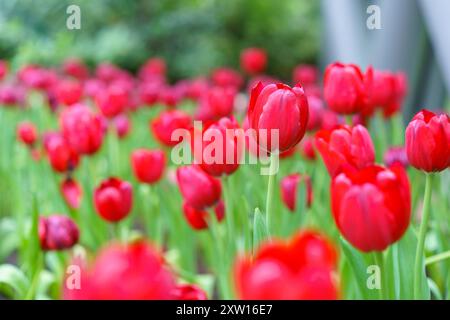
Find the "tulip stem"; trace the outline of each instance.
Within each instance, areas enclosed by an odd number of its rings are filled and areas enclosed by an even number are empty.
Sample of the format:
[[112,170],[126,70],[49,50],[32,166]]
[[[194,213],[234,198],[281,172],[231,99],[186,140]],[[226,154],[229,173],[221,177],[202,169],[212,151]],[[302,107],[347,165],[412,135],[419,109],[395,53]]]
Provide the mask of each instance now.
[[273,215],[273,196],[275,189],[275,180],[276,174],[278,167],[278,152],[273,152],[270,156],[270,163],[269,174],[267,194],[266,201],[266,208],[265,212],[266,216],[266,225],[269,236],[270,236],[271,226],[271,215]]
[[424,198],[422,214],[418,239],[416,254],[415,258],[414,281],[414,299],[420,299],[421,294],[421,276],[424,271],[423,259],[424,255],[424,247],[429,217],[430,211],[431,194],[432,184],[432,174],[428,173],[426,175],[426,180]]
[[385,280],[386,278],[384,274],[385,273],[384,262],[383,252],[374,252],[375,263],[377,264],[380,269],[380,300],[384,300],[386,299],[387,285]]

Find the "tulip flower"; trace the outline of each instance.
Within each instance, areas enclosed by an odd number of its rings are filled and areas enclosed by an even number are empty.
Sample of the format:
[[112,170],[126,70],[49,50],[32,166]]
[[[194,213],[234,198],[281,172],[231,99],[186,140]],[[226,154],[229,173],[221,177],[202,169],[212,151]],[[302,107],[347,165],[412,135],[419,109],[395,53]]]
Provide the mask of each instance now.
[[243,146],[243,140],[239,139],[238,134],[239,125],[234,118],[222,118],[218,121],[204,127],[201,134],[194,134],[191,145],[195,158],[203,170],[209,174],[215,176],[230,175],[238,169]]
[[78,166],[79,162],[79,156],[77,152],[72,148],[64,137],[59,133],[47,133],[44,137],[44,147],[50,163],[52,167],[55,171],[60,173],[69,172],[73,170]]
[[321,129],[324,130],[332,130],[338,127],[343,124],[344,124],[343,118],[341,117],[335,112],[331,110],[328,109],[324,109],[322,113]]
[[4,84],[6,85],[0,85],[0,104],[7,106],[23,106],[25,103],[25,92],[24,88],[19,85]]
[[426,173],[426,180],[422,214],[415,260],[414,285],[414,296],[417,300],[420,296],[421,280],[421,274],[423,274],[423,266],[424,246],[430,211],[430,207],[432,188],[432,172],[440,172],[450,167],[450,117],[446,114],[437,115],[427,110],[423,110],[416,114],[406,128],[405,137],[406,154],[409,162],[413,167]]
[[311,137],[305,137],[300,144],[300,151],[302,155],[305,159],[313,161],[316,160],[316,151],[314,145],[314,139]]
[[197,113],[196,119],[203,120],[217,120],[223,117],[230,116],[233,112],[235,96],[235,90],[231,88],[214,87],[207,90],[200,101],[199,107]]
[[94,194],[94,202],[97,213],[104,219],[110,222],[117,222],[125,218],[131,211],[133,199],[132,188],[132,184],[113,177],[102,182],[99,187],[96,188]]
[[166,66],[165,60],[161,58],[150,58],[143,64],[139,71],[139,78],[143,80],[147,80],[164,79],[166,74],[167,67]]
[[82,276],[80,288],[71,290],[68,288],[64,288],[64,299],[85,300],[161,300],[174,299],[176,287],[174,277],[164,262],[163,258],[155,249],[145,242],[140,241],[128,245],[124,245],[113,243],[102,249],[91,266],[82,268]]
[[243,81],[242,76],[236,71],[232,69],[228,68],[219,68],[214,70],[211,76],[212,81],[214,85],[225,88],[229,88],[233,89],[237,91],[242,87]]
[[251,74],[256,74],[264,72],[266,68],[267,62],[267,55],[264,49],[256,48],[247,48],[242,52],[240,57],[241,67],[246,73]]
[[402,146],[394,146],[396,147],[391,147],[385,152],[384,159],[384,164],[389,167],[390,166],[394,164],[399,164],[406,168],[410,165],[409,164],[407,157],[405,148]]
[[[185,202],[183,205],[183,213],[186,220],[191,227],[195,230],[200,230],[207,229],[210,223],[207,221],[210,219],[210,215],[206,209],[197,209],[191,206]],[[225,215],[225,211],[223,202],[221,201],[215,206],[214,211],[215,215],[218,222],[222,221]]]
[[112,85],[107,88],[99,92],[96,97],[96,103],[99,109],[103,115],[107,118],[113,118],[121,113],[126,107],[128,103],[128,93],[122,86],[116,85]]
[[186,204],[197,209],[202,209],[214,205],[219,201],[221,194],[221,184],[219,180],[209,175],[198,166],[194,165],[187,166],[178,168],[176,174],[179,187]]
[[195,285],[183,284],[184,285],[179,285],[174,289],[173,294],[173,299],[176,300],[207,300],[207,297],[206,292],[199,287]]
[[76,81],[70,80],[62,80],[57,84],[56,91],[56,97],[58,102],[66,106],[69,106],[79,102],[82,96],[83,91],[80,83]]
[[38,133],[36,128],[34,124],[26,121],[19,124],[17,128],[17,135],[18,139],[28,146],[31,147],[34,145],[38,138]]
[[388,168],[376,165],[371,165],[359,170],[347,169],[333,178],[331,186],[331,199],[333,216],[337,226],[344,237],[354,246],[363,252],[382,251],[402,237],[409,225],[411,212],[411,202],[410,187],[407,175],[404,168],[398,164]]
[[186,96],[187,94],[187,97],[195,101],[199,100],[208,89],[210,85],[207,79],[203,78],[199,77],[201,78],[196,78],[189,81]]
[[322,125],[323,113],[324,109],[322,100],[321,99],[314,96],[309,96],[308,99],[309,113],[309,117],[307,125],[307,130],[309,131],[313,131],[317,129],[320,129]]
[[132,167],[134,174],[139,181],[143,183],[152,184],[156,183],[161,179],[166,163],[166,158],[164,152],[159,150],[151,150],[139,149],[132,152],[131,159]]
[[113,122],[115,127],[116,132],[119,139],[121,139],[125,138],[128,134],[130,130],[130,122],[127,116],[123,114],[114,118]]
[[64,180],[60,186],[60,190],[63,197],[69,207],[73,209],[78,209],[80,206],[80,204],[82,196],[82,191],[81,187],[78,183],[78,182],[71,178],[68,178]]
[[[292,88],[283,84],[272,84],[265,86],[260,83],[252,89],[247,117],[248,116],[250,128],[256,130],[256,137],[261,145],[261,142],[259,138],[262,133],[261,130],[267,130],[267,143],[263,147],[272,152],[278,149],[280,153],[288,150],[296,145],[301,140],[305,133],[308,121],[308,102],[301,86],[298,85]],[[271,130],[278,130],[279,134],[279,139],[278,143],[271,141]]]
[[319,76],[319,72],[316,66],[312,65],[299,65],[294,68],[292,77],[293,81],[293,83],[300,83],[302,86],[307,87],[313,85],[314,85],[318,82]]
[[79,231],[77,226],[73,220],[66,216],[62,215],[50,215],[52,216],[43,217],[39,218],[39,222],[38,229],[40,245],[43,250],[61,250],[68,249],[72,247],[78,242],[79,236]]
[[315,231],[302,231],[287,242],[277,240],[273,240],[262,245],[252,257],[239,259],[235,266],[235,280],[238,297],[242,299],[261,300],[285,300],[301,300],[318,299],[322,300],[337,299],[339,295],[339,290],[334,274],[337,262],[337,253],[333,245],[323,236]]
[[82,60],[75,58],[70,58],[66,60],[65,60],[62,67],[63,71],[65,74],[73,77],[79,80],[85,80],[89,75],[89,71],[88,69]]
[[160,95],[160,91],[163,85],[159,82],[144,82],[139,85],[138,90],[140,100],[144,103],[149,106],[152,106],[157,103]]
[[301,201],[305,201],[308,208],[311,206],[313,197],[311,180],[309,176],[303,176],[297,173],[294,173],[283,178],[280,183],[281,191],[281,196],[284,204],[291,212],[295,212],[296,208],[297,198],[297,191],[299,183],[304,182],[305,184],[306,195],[306,199],[301,199]]
[[190,130],[192,127],[192,120],[190,116],[184,112],[180,110],[164,111],[155,119],[151,123],[150,127],[152,131],[155,138],[162,144],[171,147],[173,147],[183,140],[181,139],[172,139],[172,133],[177,129],[181,129]]
[[93,113],[88,107],[80,104],[78,104],[64,110],[60,117],[60,126],[63,134],[70,146],[80,154],[84,154],[91,155],[97,152],[101,146],[103,141],[104,133],[102,126],[101,118]]
[[450,165],[450,117],[445,114],[437,115],[427,110],[423,110],[415,115],[406,128],[405,141],[407,156],[410,164],[417,169],[427,172],[434,172],[446,170]]
[[332,130],[320,130],[315,136],[315,144],[317,149],[321,155],[324,162],[331,177],[333,177],[340,173],[344,167],[353,167],[359,169],[363,168],[374,163],[375,157],[374,147],[368,131],[365,127],[358,125],[352,128],[348,126],[344,125]]
[[324,97],[330,109],[341,114],[351,114],[360,112],[368,106],[368,96],[365,76],[361,71],[358,66],[350,64],[343,64],[338,62],[328,66],[325,72],[324,79]]

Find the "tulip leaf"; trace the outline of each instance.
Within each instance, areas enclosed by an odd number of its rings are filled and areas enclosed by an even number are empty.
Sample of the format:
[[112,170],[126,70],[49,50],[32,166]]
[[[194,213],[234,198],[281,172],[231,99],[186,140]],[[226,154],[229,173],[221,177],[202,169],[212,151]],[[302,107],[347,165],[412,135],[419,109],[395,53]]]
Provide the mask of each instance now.
[[264,218],[259,209],[260,208],[256,208],[254,213],[253,230],[253,254],[257,249],[262,241],[268,237],[268,233],[266,224],[265,223]]
[[11,218],[3,218],[0,222],[0,244],[1,242],[0,251],[0,261],[4,261],[14,250],[19,244],[20,240],[19,235],[16,231],[18,227],[16,222]]
[[19,298],[24,297],[27,291],[30,284],[28,279],[21,269],[15,266],[10,264],[0,265],[0,288],[4,285],[13,289],[13,297]]

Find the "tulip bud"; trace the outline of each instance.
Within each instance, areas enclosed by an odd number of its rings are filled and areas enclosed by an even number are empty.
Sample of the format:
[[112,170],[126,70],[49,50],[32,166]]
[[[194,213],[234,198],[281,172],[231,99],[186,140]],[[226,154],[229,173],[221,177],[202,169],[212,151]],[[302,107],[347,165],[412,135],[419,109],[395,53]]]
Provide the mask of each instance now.
[[242,76],[236,71],[232,69],[228,68],[219,68],[214,70],[211,76],[214,85],[225,88],[229,88],[233,89],[237,91],[242,87],[243,81]]
[[79,236],[79,231],[77,226],[73,220],[66,216],[60,215],[51,215],[53,216],[41,217],[39,220],[39,237],[41,248],[44,250],[58,250],[69,249],[78,242]]
[[409,225],[411,210],[411,201],[409,181],[404,168],[397,164],[388,169],[376,165],[372,165],[360,170],[347,169],[332,179],[331,190],[331,200],[333,216],[337,226],[344,237],[354,246],[363,252],[382,251],[402,237]]
[[[189,205],[185,202],[183,205],[183,212],[186,219],[189,225],[195,230],[202,230],[207,228],[210,224],[209,220],[210,216],[206,209],[197,209]],[[224,211],[224,205],[221,200],[214,208],[214,212],[216,216],[217,221],[220,222],[223,220],[225,212]]]
[[302,86],[307,87],[313,85],[315,85],[318,81],[319,76],[319,72],[316,66],[312,65],[298,65],[293,71],[293,76],[292,74],[293,82],[294,83],[300,83]]
[[83,61],[76,58],[70,58],[66,60],[65,59],[63,66],[63,72],[68,75],[73,77],[79,80],[85,80],[89,75],[89,71]]
[[207,297],[206,292],[199,287],[195,285],[183,284],[185,285],[179,285],[174,289],[173,294],[175,300],[207,300]]
[[34,145],[38,137],[38,135],[37,130],[34,124],[30,122],[23,122],[18,125],[17,130],[17,135],[18,139],[24,143],[25,145],[30,146],[30,147]]
[[450,117],[446,114],[437,115],[430,111],[423,110],[415,115],[412,120],[408,125],[406,129],[405,140],[406,151],[409,163],[417,169],[427,172],[434,172],[446,170],[450,165]]
[[82,190],[80,185],[74,180],[70,178],[68,178],[63,181],[60,187],[61,194],[63,195],[64,199],[70,208],[74,209],[78,209],[79,208],[82,196]]
[[44,137],[44,147],[50,163],[53,169],[57,172],[69,172],[73,170],[78,166],[79,162],[79,156],[77,152],[70,146],[65,138],[61,134],[57,133],[47,133]]
[[80,83],[76,81],[70,80],[63,80],[58,83],[56,90],[56,97],[58,102],[64,105],[69,106],[79,102],[82,96],[82,87]]
[[131,211],[133,199],[131,183],[112,177],[102,182],[99,187],[97,187],[94,193],[94,202],[97,213],[104,219],[110,222],[118,222],[127,216]]
[[125,138],[128,134],[130,130],[130,122],[127,116],[123,114],[114,118],[114,125],[116,130],[117,136],[121,139]]
[[121,113],[126,107],[128,103],[128,93],[122,86],[116,85],[112,85],[104,90],[100,91],[96,97],[96,103],[99,109],[104,116],[108,118],[113,118]]
[[314,145],[314,139],[311,137],[307,137],[303,139],[300,145],[300,149],[301,153],[305,159],[313,161],[316,160],[316,153]]
[[241,67],[246,73],[251,74],[255,74],[263,72],[266,68],[267,62],[267,55],[264,49],[257,48],[247,48],[242,52],[240,57]]
[[131,156],[132,168],[134,173],[136,177],[140,182],[145,183],[152,184],[157,182],[161,179],[165,166],[166,162],[166,158],[164,152],[159,150],[151,150],[140,149],[133,151]]
[[305,184],[306,195],[306,199],[301,199],[301,201],[305,201],[308,208],[311,206],[313,194],[312,193],[312,187],[311,180],[309,176],[302,176],[297,173],[286,176],[282,179],[280,184],[281,188],[281,194],[283,202],[288,209],[292,212],[296,211],[297,196],[298,184],[303,181]]
[[196,119],[205,121],[208,120],[216,120],[222,117],[230,116],[233,112],[235,96],[235,90],[231,88],[214,87],[205,92],[200,102],[197,112]]
[[192,120],[190,116],[184,112],[179,110],[174,110],[172,111],[167,111],[163,112],[155,119],[151,123],[150,127],[152,131],[155,138],[162,144],[167,146],[172,147],[176,145],[183,140],[182,138],[178,139],[172,139],[172,133],[177,129],[181,129],[190,130],[192,127]]

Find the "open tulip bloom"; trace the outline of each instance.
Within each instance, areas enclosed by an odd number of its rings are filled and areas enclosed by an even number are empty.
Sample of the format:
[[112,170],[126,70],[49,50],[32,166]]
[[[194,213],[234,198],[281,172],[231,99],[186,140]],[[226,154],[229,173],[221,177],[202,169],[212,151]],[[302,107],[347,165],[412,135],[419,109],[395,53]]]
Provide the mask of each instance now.
[[450,121],[447,113],[421,110],[404,129],[399,116],[407,91],[407,78],[401,73],[337,62],[320,71],[316,66],[299,64],[281,79],[294,78],[289,85],[269,74],[273,51],[255,47],[243,50],[236,64],[241,68],[220,67],[195,78],[169,82],[170,66],[162,57],[151,57],[133,74],[111,63],[100,63],[93,71],[79,58],[66,59],[59,68],[27,65],[16,71],[0,61],[0,193],[0,295],[20,299],[165,299],[190,300],[221,299],[438,299],[450,297],[450,205],[448,198],[450,155]]

